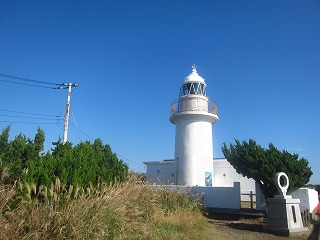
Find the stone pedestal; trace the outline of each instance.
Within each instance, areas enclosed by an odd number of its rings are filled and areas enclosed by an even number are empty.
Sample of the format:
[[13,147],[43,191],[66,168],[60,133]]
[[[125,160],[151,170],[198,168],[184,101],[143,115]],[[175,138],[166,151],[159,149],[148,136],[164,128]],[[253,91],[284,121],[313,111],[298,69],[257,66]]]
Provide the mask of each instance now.
[[308,227],[303,227],[303,224],[301,216],[299,202],[300,204],[300,199],[292,199],[292,196],[288,195],[282,196],[284,195],[277,195],[273,198],[267,198],[268,205],[267,224],[265,228],[273,233],[288,236],[293,233],[308,231]]

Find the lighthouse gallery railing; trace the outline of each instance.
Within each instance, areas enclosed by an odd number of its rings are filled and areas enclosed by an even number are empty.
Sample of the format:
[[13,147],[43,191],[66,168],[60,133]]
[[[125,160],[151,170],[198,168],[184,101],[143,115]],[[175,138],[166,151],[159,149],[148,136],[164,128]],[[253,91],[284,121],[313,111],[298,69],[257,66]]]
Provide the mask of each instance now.
[[[209,108],[205,109],[202,107],[195,107],[191,110],[187,110],[190,111],[205,111],[209,113],[213,113],[213,114],[217,115],[217,106],[216,102],[209,100],[208,103],[208,107]],[[170,112],[170,116],[176,113],[183,112],[185,111],[181,111],[180,103],[179,98],[171,103]]]

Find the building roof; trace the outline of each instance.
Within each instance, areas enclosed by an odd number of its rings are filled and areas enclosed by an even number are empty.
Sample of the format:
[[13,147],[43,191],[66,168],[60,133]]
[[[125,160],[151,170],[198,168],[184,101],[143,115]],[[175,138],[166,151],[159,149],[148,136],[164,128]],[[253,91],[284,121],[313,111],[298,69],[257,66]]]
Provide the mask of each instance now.
[[143,162],[143,164],[147,165],[151,165],[164,164],[170,164],[174,163],[174,159],[166,159],[168,160],[156,161]]
[[[165,159],[167,160],[157,161],[153,161],[143,162],[143,164],[148,165],[164,164],[170,164],[174,163],[174,159]],[[217,162],[220,161],[226,161],[226,159],[224,158],[213,158],[212,160]]]
[[197,72],[196,68],[193,64],[192,68],[192,72],[184,79],[184,83],[192,82],[196,82],[205,83],[205,80],[200,76],[199,75]]

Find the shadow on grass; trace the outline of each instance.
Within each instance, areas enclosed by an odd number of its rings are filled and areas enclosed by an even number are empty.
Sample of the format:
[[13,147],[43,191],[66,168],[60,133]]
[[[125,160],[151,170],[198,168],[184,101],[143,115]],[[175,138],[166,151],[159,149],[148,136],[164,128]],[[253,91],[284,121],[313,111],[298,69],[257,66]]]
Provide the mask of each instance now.
[[238,215],[235,215],[221,214],[208,213],[204,213],[203,215],[208,218],[211,219],[227,221],[238,221],[242,218]]
[[250,231],[255,232],[264,232],[263,225],[264,224],[250,223],[244,223],[240,222],[242,223],[226,223],[226,227],[227,225],[228,227],[240,230]]
[[[240,222],[242,223],[225,223],[225,226],[235,229],[240,230],[255,232],[267,233],[271,233],[264,229],[264,224],[262,223],[246,223]],[[309,236],[307,232],[306,235],[303,233],[297,233],[293,234],[288,238],[297,239],[303,239],[314,240],[318,240],[319,232],[319,226],[313,226],[313,228]],[[273,235],[277,236],[277,234],[273,234]],[[302,236],[298,236],[301,234],[302,234]],[[285,236],[280,235],[280,236],[284,237]]]
[[280,238],[296,240],[304,239],[313,240],[320,240],[320,238],[318,239],[319,233],[319,228],[320,226],[316,225],[313,226],[312,230],[309,230],[309,232],[292,234],[292,236],[288,237],[283,236],[279,236],[273,233],[270,233],[268,230],[264,229],[264,225],[266,225],[267,218],[246,217],[234,215],[225,214],[209,213],[203,213],[204,216],[208,218],[208,222],[215,225],[219,227],[226,227],[232,229],[241,230],[251,232],[264,233],[270,235],[267,239],[273,239]]
[[313,230],[310,235],[307,239],[310,240],[317,240],[319,235],[319,225],[314,225],[313,228]]

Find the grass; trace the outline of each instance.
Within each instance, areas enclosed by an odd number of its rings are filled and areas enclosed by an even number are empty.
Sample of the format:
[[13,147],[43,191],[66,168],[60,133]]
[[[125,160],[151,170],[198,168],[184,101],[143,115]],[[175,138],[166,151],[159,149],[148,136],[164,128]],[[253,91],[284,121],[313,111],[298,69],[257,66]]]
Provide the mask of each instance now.
[[[259,239],[268,240],[278,239],[279,237],[263,232],[262,222],[244,219],[237,221],[228,219],[224,220],[214,219],[208,220],[204,215],[200,204],[186,196],[173,191],[151,187],[146,184],[139,182],[134,178],[129,178],[126,182],[109,185],[102,184],[95,188],[91,187],[84,189],[71,186],[67,188],[61,185],[58,179],[49,188],[32,185],[18,183],[13,186],[6,186],[0,183],[0,239],[114,239],[144,240],[151,239],[170,239],[174,240],[181,239]],[[292,239],[313,239],[310,232],[305,235]],[[311,232],[317,235],[317,227]],[[290,239],[283,236],[281,239]],[[315,222],[316,227],[320,222]]]
[[[241,201],[241,208],[251,208],[251,202],[249,201]],[[256,207],[256,202],[253,202],[253,209],[257,208]]]
[[25,184],[17,184],[11,188],[0,184],[0,239],[156,239],[205,239],[212,234],[212,228],[202,213],[200,204],[192,200],[188,196],[172,191],[161,189],[155,189],[145,184],[137,183],[136,179],[130,178],[126,182],[109,185],[100,185],[95,188],[82,189],[71,186],[67,188],[61,185],[58,180],[48,188]]

